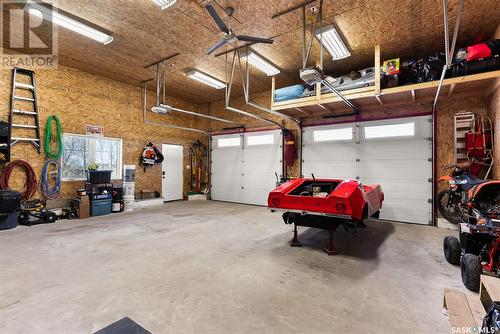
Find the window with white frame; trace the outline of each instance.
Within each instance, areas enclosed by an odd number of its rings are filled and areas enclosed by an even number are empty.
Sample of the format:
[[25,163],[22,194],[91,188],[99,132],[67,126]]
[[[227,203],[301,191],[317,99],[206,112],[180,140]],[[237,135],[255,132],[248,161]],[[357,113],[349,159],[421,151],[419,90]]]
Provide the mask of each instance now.
[[332,141],[349,140],[353,140],[353,131],[352,127],[345,127],[347,128],[342,128],[322,130],[313,130],[313,138],[314,142]]
[[247,145],[251,146],[256,145],[266,145],[273,144],[274,142],[274,135],[272,134],[269,134],[265,135],[256,135],[248,136],[247,139]]
[[239,137],[230,137],[228,138],[218,138],[217,141],[217,147],[233,147],[240,146],[241,144],[241,138]]
[[97,164],[101,170],[112,170],[112,179],[121,179],[122,175],[122,140],[113,138],[97,137],[86,136],[70,134],[64,134],[63,139],[64,149],[62,159],[62,166],[63,180],[82,180],[86,179],[85,171],[90,164]]
[[415,122],[409,123],[402,123],[385,125],[375,126],[366,126],[364,129],[364,134],[366,139],[388,138],[393,137],[400,137],[415,136]]

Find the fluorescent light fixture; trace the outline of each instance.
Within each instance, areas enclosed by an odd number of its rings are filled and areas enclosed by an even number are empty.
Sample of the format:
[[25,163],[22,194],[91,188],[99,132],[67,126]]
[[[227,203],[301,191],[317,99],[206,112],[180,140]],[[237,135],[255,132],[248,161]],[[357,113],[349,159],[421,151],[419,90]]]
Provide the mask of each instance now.
[[404,123],[387,125],[375,126],[368,126],[364,128],[365,136],[366,139],[384,138],[395,137],[400,137],[415,136],[415,123],[413,122],[411,123]]
[[204,73],[197,70],[194,70],[187,73],[186,74],[188,77],[195,80],[210,86],[217,89],[222,89],[226,87],[225,83],[209,75]]
[[30,14],[45,19],[47,19],[58,25],[78,33],[92,39],[105,45],[110,43],[114,40],[112,36],[87,25],[65,15],[60,12],[55,8],[48,7],[36,2],[28,1],[25,9],[28,10]]
[[159,6],[160,6],[161,10],[163,10],[173,5],[178,1],[176,0],[153,0],[153,2]]
[[313,130],[313,138],[314,142],[334,141],[343,140],[353,140],[353,130],[351,126],[347,128],[343,128],[323,130]]
[[244,59],[250,64],[254,66],[264,73],[268,76],[272,76],[276,75],[280,73],[280,70],[263,57],[254,51],[249,49],[247,53],[242,53],[242,58]]
[[322,44],[329,53],[332,56],[333,60],[337,60],[345,58],[350,56],[351,54],[342,40],[339,34],[333,25],[328,25],[319,30],[316,34],[316,38],[321,41]]

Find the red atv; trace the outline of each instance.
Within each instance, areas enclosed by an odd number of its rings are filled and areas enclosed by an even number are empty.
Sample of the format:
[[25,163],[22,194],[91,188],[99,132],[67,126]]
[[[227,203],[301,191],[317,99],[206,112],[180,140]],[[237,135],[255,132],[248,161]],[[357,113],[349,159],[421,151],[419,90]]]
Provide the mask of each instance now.
[[478,291],[480,284],[480,276],[482,273],[500,276],[500,181],[489,181],[484,183],[476,185],[469,190],[467,196],[469,200],[467,204],[468,211],[464,217],[468,221],[459,224],[459,238],[452,236],[445,236],[443,246],[446,260],[451,264],[457,265],[460,264],[462,280],[465,286],[472,291]]

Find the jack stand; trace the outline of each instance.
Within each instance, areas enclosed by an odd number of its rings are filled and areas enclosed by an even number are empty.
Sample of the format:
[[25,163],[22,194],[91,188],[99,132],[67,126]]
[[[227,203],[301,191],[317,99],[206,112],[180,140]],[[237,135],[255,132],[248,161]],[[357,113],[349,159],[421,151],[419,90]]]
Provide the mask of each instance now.
[[329,241],[326,248],[322,249],[329,255],[337,255],[338,253],[334,245],[334,236],[335,230],[329,230]]
[[295,225],[294,223],[294,234],[293,238],[290,242],[290,246],[293,247],[300,247],[302,246],[298,238],[297,227],[296,223]]

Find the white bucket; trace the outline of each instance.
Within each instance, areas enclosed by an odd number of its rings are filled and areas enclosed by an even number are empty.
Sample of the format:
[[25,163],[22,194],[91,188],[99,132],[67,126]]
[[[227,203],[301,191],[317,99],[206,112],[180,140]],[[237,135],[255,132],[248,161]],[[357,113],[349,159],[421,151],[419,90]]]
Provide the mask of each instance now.
[[135,191],[135,183],[133,182],[124,182],[123,185],[123,197],[126,198],[134,197]]
[[135,200],[133,199],[125,199],[124,197],[124,207],[125,211],[133,211],[134,209]]
[[121,208],[121,203],[117,202],[119,203],[112,203],[112,212],[120,212]]

